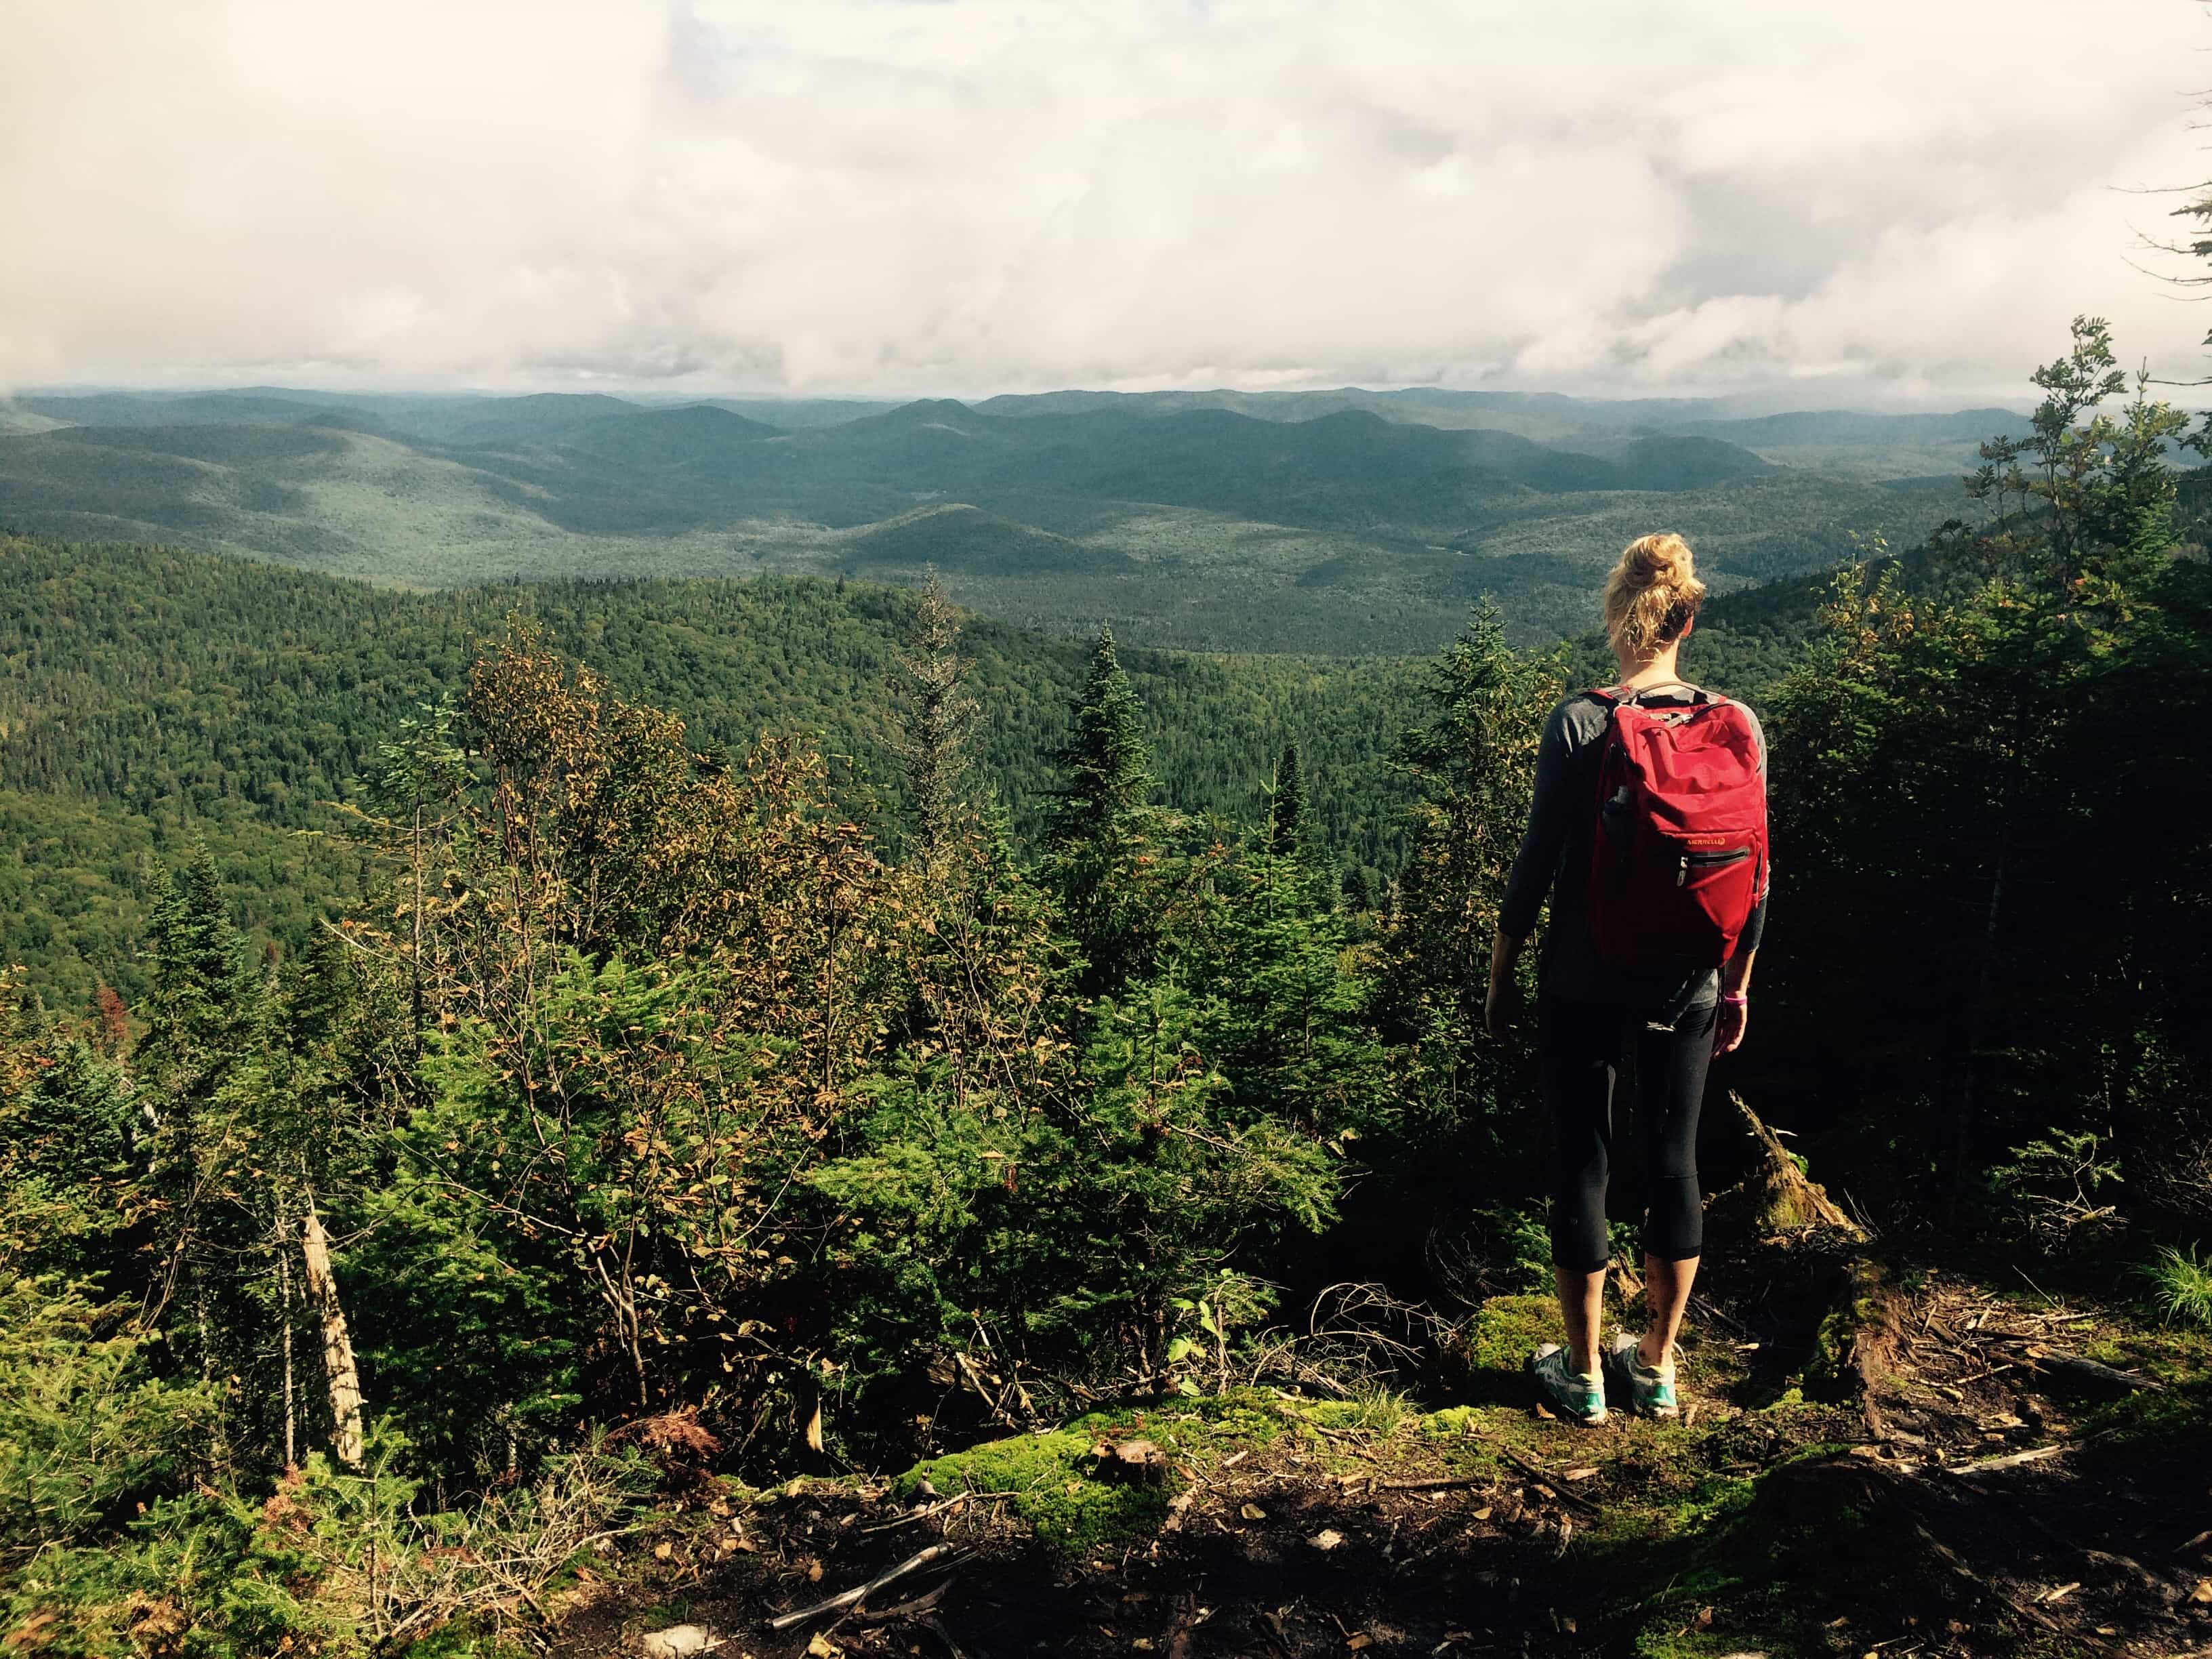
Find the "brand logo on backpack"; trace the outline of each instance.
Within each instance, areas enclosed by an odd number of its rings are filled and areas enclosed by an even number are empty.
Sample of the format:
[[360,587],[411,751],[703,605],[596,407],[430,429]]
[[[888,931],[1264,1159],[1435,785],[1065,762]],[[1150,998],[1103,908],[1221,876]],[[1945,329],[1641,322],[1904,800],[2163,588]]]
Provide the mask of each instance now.
[[1602,960],[1621,967],[1716,967],[1731,956],[1767,880],[1767,805],[1758,739],[1745,710],[1733,702],[1707,698],[1686,708],[1648,710],[1601,690],[1591,694],[1612,706],[1599,766],[1587,908],[1594,945]]

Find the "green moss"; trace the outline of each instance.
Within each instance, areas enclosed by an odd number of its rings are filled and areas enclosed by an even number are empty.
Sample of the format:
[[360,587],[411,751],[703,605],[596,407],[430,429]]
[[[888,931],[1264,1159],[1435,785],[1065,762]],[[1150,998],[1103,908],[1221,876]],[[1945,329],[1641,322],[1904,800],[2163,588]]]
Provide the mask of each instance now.
[[1256,1389],[1239,1389],[1218,1395],[1170,1402],[1158,1413],[1146,1413],[1145,1431],[1179,1461],[1200,1465],[1247,1446],[1265,1446],[1286,1429],[1285,1405],[1280,1396]]
[[1533,1294],[1489,1298],[1445,1343],[1443,1358],[1449,1380],[1470,1401],[1486,1403],[1523,1402],[1528,1396],[1525,1372],[1529,1357],[1541,1342],[1559,1340],[1559,1318],[1556,1301],[1551,1296]]
[[[1890,1496],[1850,1459],[1823,1453],[1778,1464],[1749,1481],[1715,1476],[1698,1481],[1671,1507],[1644,1511],[1644,1531],[1628,1526],[1604,1528],[1593,1540],[1594,1555],[1609,1589],[1607,1621],[1634,1654],[1671,1659],[1732,1651],[1816,1653],[1832,1650],[1824,1627],[1838,1617],[1931,1618],[1955,1602],[1960,1587],[1924,1550],[1916,1528]],[[1700,1630],[1697,1615],[1705,1607],[1717,1609],[1716,1626]]]
[[1725,1636],[1709,1630],[1685,1627],[1677,1620],[1661,1620],[1647,1626],[1637,1632],[1631,1651],[1635,1659],[1726,1659],[1726,1656],[1741,1655],[1748,1650],[1765,1650],[1765,1643],[1737,1634]]
[[1097,1415],[1056,1431],[989,1443],[915,1466],[895,1488],[902,1496],[915,1497],[925,1480],[934,1491],[948,1495],[961,1492],[1009,1493],[1014,1510],[1040,1540],[1061,1554],[1073,1557],[1100,1547],[1133,1542],[1156,1531],[1165,1516],[1170,1484],[1143,1485],[1094,1479],[1091,1449],[1104,1431],[1130,1424]]
[[1304,1421],[1324,1428],[1364,1431],[1386,1439],[1419,1415],[1404,1396],[1390,1390],[1377,1389],[1346,1399],[1314,1401],[1299,1407],[1294,1414]]
[[462,1620],[442,1626],[406,1648],[410,1659],[526,1659],[532,1650],[493,1629],[486,1629],[472,1620]]
[[[962,1492],[1011,1493],[1013,1510],[1047,1544],[1066,1557],[1135,1541],[1157,1531],[1182,1478],[1174,1469],[1206,1466],[1237,1449],[1268,1443],[1286,1429],[1285,1413],[1272,1395],[1248,1389],[1222,1395],[1173,1401],[1156,1408],[1118,1413],[1093,1413],[1055,1431],[991,1442],[915,1466],[893,1488],[905,1498],[917,1496],[923,1482],[945,1496]],[[1138,1435],[1151,1439],[1169,1455],[1172,1469],[1167,1480],[1155,1486],[1097,1479],[1092,1449],[1101,1438]]]
[[2169,1381],[2161,1390],[2135,1393],[2094,1408],[2087,1414],[2081,1427],[2098,1437],[2100,1452],[2120,1455],[2154,1449],[2162,1458],[2212,1458],[2212,1376],[2201,1372],[2190,1378]]
[[1470,1435],[1483,1420],[1483,1413],[1479,1408],[1467,1406],[1456,1406],[1425,1415],[1419,1419],[1419,1431],[1424,1437],[1437,1439],[1463,1437]]

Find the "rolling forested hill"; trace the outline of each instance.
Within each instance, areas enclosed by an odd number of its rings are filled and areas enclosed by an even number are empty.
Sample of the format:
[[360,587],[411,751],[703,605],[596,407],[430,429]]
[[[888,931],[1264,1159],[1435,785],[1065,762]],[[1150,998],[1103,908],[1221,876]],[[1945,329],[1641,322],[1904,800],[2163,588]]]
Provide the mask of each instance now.
[[596,393],[501,398],[350,396],[266,388],[177,396],[122,393],[22,398],[0,429],[0,526],[64,538],[186,544],[417,589],[506,579],[799,574],[909,578],[935,562],[957,600],[1000,618],[1064,634],[1105,621],[1162,647],[1358,655],[1428,653],[1448,639],[1468,601],[1494,596],[1522,644],[1576,634],[1595,621],[1594,578],[1628,536],[1659,526],[1691,535],[1720,590],[1827,567],[1872,531],[1909,546],[1950,512],[1975,439],[2012,421],[2002,410],[1903,417],[1810,414],[1742,421],[1700,402],[1617,404],[1482,393],[1063,394],[881,405],[794,404],[784,426],[774,404],[647,406]]
[[[831,756],[838,794],[856,814],[884,820],[903,800],[890,721],[897,660],[908,635],[914,595],[882,586],[804,579],[545,584],[416,594],[176,550],[5,538],[0,548],[0,955],[38,967],[56,994],[88,994],[94,976],[132,984],[131,943],[149,860],[208,839],[248,907],[240,919],[260,933],[295,943],[317,903],[357,891],[360,867],[328,803],[355,799],[398,722],[441,693],[462,691],[471,655],[520,617],[631,693],[684,714],[698,744],[739,748],[763,732],[811,733]],[[1166,791],[1179,805],[1245,823],[1265,814],[1261,787],[1284,742],[1297,741],[1307,757],[1316,824],[1334,860],[1372,869],[1394,865],[1395,787],[1385,763],[1395,731],[1416,717],[1420,663],[1202,655],[1131,648],[1123,656],[1151,714],[1148,735]],[[981,766],[1020,838],[1034,832],[1085,645],[975,617],[963,635],[982,713]]]
[[[157,859],[174,865],[195,838],[216,850],[249,932],[295,946],[319,910],[360,892],[363,865],[331,803],[358,799],[398,722],[442,693],[461,691],[474,652],[520,617],[633,695],[684,714],[697,743],[740,747],[763,732],[811,733],[833,757],[840,795],[856,815],[888,823],[905,802],[891,723],[897,660],[911,631],[914,593],[883,585],[805,578],[560,582],[414,593],[174,549],[0,537],[0,957],[31,965],[49,994],[79,1004],[99,979],[131,989],[146,883]],[[1283,743],[1302,748],[1316,836],[1328,860],[1371,884],[1397,869],[1403,787],[1389,764],[1396,734],[1422,718],[1425,660],[1194,653],[1148,648],[1126,639],[1121,656],[1144,702],[1163,794],[1176,805],[1246,825],[1265,817],[1264,783]],[[981,763],[1020,842],[1034,838],[1086,647],[1081,641],[972,617],[963,637],[983,713]],[[1804,633],[1820,583],[1809,579],[1715,603],[1685,659],[1709,681],[1753,696],[1785,669]],[[1601,674],[1594,642],[1584,642],[1576,676]]]
[[606,396],[362,397],[267,388],[183,395],[114,393],[22,399],[0,427],[0,526],[49,533],[0,540],[0,955],[31,964],[52,994],[78,1004],[99,979],[130,988],[147,876],[197,838],[215,848],[251,931],[284,945],[304,938],[313,910],[357,893],[363,866],[331,804],[352,799],[400,719],[461,682],[473,652],[520,615],[635,696],[683,714],[701,742],[738,747],[764,730],[817,736],[849,811],[888,823],[902,804],[890,691],[920,573],[933,565],[972,617],[966,637],[985,711],[982,764],[1021,842],[1035,836],[1087,629],[1110,622],[1147,708],[1163,793],[1178,806],[1247,824],[1265,812],[1261,784],[1284,742],[1304,750],[1317,840],[1330,863],[1370,888],[1397,869],[1403,787],[1387,762],[1395,734],[1419,717],[1425,665],[1479,599],[1495,599],[1519,644],[1577,637],[1576,678],[1607,672],[1591,628],[1601,571],[1625,540],[1661,524],[1690,533],[1718,593],[1686,661],[1705,680],[1754,697],[1796,659],[1830,567],[1873,529],[1908,547],[1959,501],[1948,477],[1873,483],[1872,469],[1960,465],[2007,415],[1736,416],[1717,404],[1436,392],[1058,394],[981,403],[646,405]]

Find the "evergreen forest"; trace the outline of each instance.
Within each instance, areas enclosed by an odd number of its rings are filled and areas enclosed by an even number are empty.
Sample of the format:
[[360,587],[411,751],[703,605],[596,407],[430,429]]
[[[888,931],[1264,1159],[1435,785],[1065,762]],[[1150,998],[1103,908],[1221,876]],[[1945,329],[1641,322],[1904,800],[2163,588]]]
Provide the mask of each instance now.
[[[1526,428],[1386,422],[1370,408],[909,407],[767,436],[748,414],[561,410],[560,467],[605,486],[564,496],[487,404],[395,405],[286,433],[300,457],[405,441],[458,475],[538,483],[591,534],[629,535],[615,482],[657,467],[707,501],[736,449],[794,451],[793,513],[982,431],[1022,476],[964,464],[962,512],[1006,509],[1008,570],[972,580],[924,537],[877,567],[453,585],[289,568],[135,519],[121,540],[51,504],[90,452],[222,470],[226,423],[97,423],[57,401],[0,453],[0,501],[48,501],[0,546],[0,1640],[24,1655],[735,1653],[2180,1653],[2212,1638],[2212,773],[2194,711],[2212,700],[2212,580],[2190,418],[2122,374],[2106,325],[2086,318],[2035,378],[2035,413],[1986,425],[1963,483],[1916,481],[1887,543],[1825,527],[1730,543],[1685,670],[1756,704],[1770,737],[1775,890],[1746,1048],[1717,1062],[1706,1103],[1712,1264],[1691,1314],[1685,1419],[1577,1432],[1531,1413],[1520,1363],[1552,1326],[1532,1017],[1485,1035],[1482,978],[1548,712],[1614,669],[1588,630],[1595,570],[1674,493],[1730,491],[1731,513],[1816,488],[1747,447],[1807,433],[1694,422],[1601,444],[1541,404],[1503,410]],[[1186,451],[1286,445],[1307,532],[1477,565],[1467,505],[1501,538],[1564,495],[1595,497],[1543,581],[1455,591],[1449,638],[1387,630],[1362,608],[1333,648],[1326,593],[1271,653],[1222,619],[1147,630],[1079,583],[1025,609],[1042,536],[1078,544],[1076,500],[1125,501],[1140,473],[1164,513],[1261,515]],[[1904,436],[1857,427],[1870,492]],[[221,511],[284,523],[301,499],[267,493]],[[1624,1224],[1617,1312],[1642,1295]]]

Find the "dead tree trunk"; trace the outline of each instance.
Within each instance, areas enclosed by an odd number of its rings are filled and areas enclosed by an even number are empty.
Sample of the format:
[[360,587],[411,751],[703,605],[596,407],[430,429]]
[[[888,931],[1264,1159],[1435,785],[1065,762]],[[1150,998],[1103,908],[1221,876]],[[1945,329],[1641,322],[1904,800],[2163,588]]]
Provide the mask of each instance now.
[[288,1258],[283,1252],[283,1224],[280,1218],[277,1258],[281,1291],[281,1340],[284,1416],[284,1462],[288,1472],[297,1466],[292,1288]]
[[1984,915],[1974,984],[1967,1012],[1960,1082],[1953,1127],[1953,1211],[1968,1188],[1978,1104],[1978,1064],[1984,1041],[1985,1018],[1992,991],[2012,848],[2012,829],[2008,817],[2001,826]]
[[363,1401],[349,1334],[330,1261],[326,1236],[311,1200],[303,1224],[302,1249],[310,1298],[319,1316],[333,1421],[333,1452],[341,1462],[352,1468],[361,1466],[364,1451]]

